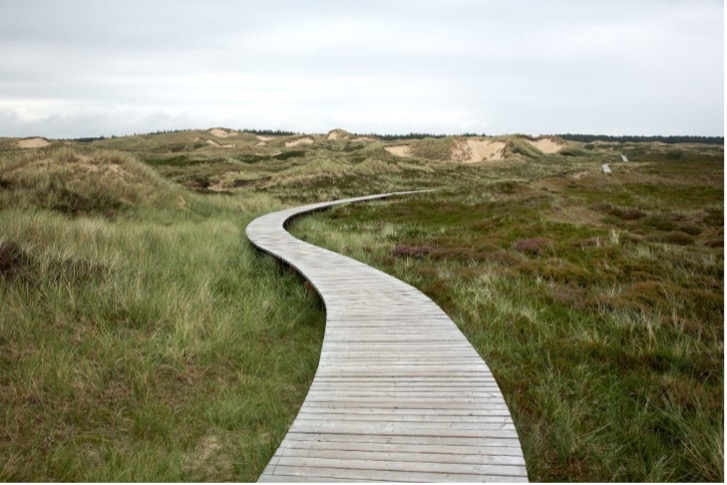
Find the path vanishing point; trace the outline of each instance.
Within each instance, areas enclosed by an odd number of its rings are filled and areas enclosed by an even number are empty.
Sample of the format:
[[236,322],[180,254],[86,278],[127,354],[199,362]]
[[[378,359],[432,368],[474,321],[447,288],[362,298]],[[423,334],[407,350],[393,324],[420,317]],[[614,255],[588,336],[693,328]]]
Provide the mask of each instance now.
[[267,214],[251,222],[245,231],[252,244],[295,267],[315,288],[325,303],[327,318],[319,365],[309,392],[291,428],[260,477],[259,482],[325,481],[502,482],[510,481],[527,482],[527,474],[518,436],[504,399],[488,367],[452,321],[432,300],[410,285],[358,261],[296,239],[283,228],[288,218],[339,204],[384,198],[405,193],[375,195],[308,205]]

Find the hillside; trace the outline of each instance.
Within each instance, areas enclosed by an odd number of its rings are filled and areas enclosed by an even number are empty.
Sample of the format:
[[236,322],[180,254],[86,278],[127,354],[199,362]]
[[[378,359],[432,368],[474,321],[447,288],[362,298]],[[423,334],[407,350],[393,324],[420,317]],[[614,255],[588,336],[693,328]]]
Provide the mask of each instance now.
[[242,236],[245,225],[256,216],[288,205],[382,192],[428,188],[436,191],[407,198],[333,210],[293,222],[296,235],[367,262],[420,288],[450,315],[490,366],[508,402],[524,448],[531,481],[723,481],[723,333],[724,154],[722,145],[649,141],[601,141],[525,136],[407,136],[399,139],[334,130],[322,135],[216,128],[108,138],[69,140],[0,138],[0,405],[3,409],[0,436],[0,479],[15,481],[255,481],[300,408],[317,365],[325,314],[315,295],[292,274],[254,251]]

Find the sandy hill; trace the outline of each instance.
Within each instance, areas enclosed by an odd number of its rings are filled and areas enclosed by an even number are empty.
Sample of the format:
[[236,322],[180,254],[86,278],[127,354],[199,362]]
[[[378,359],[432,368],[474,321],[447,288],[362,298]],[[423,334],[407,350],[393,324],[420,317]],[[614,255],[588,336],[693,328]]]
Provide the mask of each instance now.
[[0,186],[4,187],[0,192],[0,207],[17,207],[21,208],[42,207],[56,210],[70,214],[104,214],[131,206],[167,207],[179,204],[181,196],[179,188],[139,161],[132,154],[83,147],[63,146],[54,149],[16,152],[0,161]]
[[50,145],[51,142],[47,139],[43,137],[32,137],[28,138],[25,138],[17,141],[16,146],[19,148],[41,148]]
[[560,138],[554,137],[543,137],[536,139],[526,139],[526,142],[533,146],[543,153],[546,154],[552,154],[560,152],[564,148],[566,147],[566,142]]
[[212,135],[219,138],[225,138],[238,135],[238,132],[234,130],[222,128],[212,128],[206,131]]

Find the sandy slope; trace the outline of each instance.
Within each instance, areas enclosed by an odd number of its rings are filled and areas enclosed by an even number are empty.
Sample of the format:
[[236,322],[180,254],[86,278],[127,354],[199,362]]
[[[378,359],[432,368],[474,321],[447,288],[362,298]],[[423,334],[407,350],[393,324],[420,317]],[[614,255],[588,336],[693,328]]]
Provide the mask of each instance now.
[[550,154],[557,153],[565,148],[565,144],[559,140],[554,139],[550,138],[542,138],[535,140],[525,140],[529,143],[545,154]]
[[47,139],[39,137],[30,138],[21,140],[20,139],[17,143],[18,148],[37,148],[44,147],[50,144],[50,143]]
[[207,140],[206,142],[211,145],[216,147],[225,148],[232,148],[235,146],[232,144],[228,144],[222,145],[219,143],[213,140]]
[[286,142],[285,141],[285,146],[290,147],[299,145],[304,144],[310,144],[314,143],[314,140],[310,137],[304,137],[292,141]]
[[395,146],[389,146],[385,147],[386,151],[396,156],[403,157],[411,157],[411,147],[408,145],[393,145]]
[[504,158],[505,143],[501,141],[485,139],[466,139],[458,138],[454,140],[451,152],[451,159],[465,163],[473,163],[482,161],[499,160]]
[[207,131],[209,132],[209,133],[219,138],[224,138],[237,135],[237,132],[230,130],[229,131],[224,129],[218,128],[214,128]]

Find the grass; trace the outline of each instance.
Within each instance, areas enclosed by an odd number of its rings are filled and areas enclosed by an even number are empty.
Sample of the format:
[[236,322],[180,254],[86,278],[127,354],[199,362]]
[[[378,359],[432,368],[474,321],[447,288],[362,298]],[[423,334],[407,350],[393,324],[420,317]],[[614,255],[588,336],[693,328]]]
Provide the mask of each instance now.
[[[54,194],[41,198],[48,188],[44,178],[34,190],[25,182],[7,198],[0,214],[0,252],[0,301],[0,402],[0,478],[6,481],[254,481],[283,437],[305,395],[317,365],[324,319],[320,306],[292,274],[278,272],[271,259],[262,257],[245,242],[242,229],[253,216],[277,207],[275,201],[259,196],[232,200],[186,193],[150,172],[145,186],[134,187],[138,195],[152,189],[156,194],[168,192],[169,201],[146,197],[143,203],[126,203],[127,185],[105,185],[107,198],[119,212],[113,220],[106,217],[107,204],[73,212],[57,206]],[[54,179],[60,187],[77,188],[77,171],[69,171],[66,179]],[[116,159],[104,152],[88,153],[95,163],[110,164]],[[14,184],[21,178],[6,165],[2,175]],[[41,153],[56,165],[64,164],[60,153]],[[178,207],[178,196],[186,198],[185,207]]]
[[[452,317],[495,373],[521,436],[531,481],[723,481],[723,157],[720,147],[634,143],[569,144],[568,153],[545,156],[517,137],[508,137],[510,156],[503,161],[466,165],[447,162],[452,138],[408,140],[415,158],[397,158],[384,151],[384,141],[357,141],[343,131],[336,141],[313,135],[314,144],[284,147],[294,137],[276,136],[264,143],[249,132],[218,139],[205,130],[107,139],[27,150],[14,149],[12,140],[0,139],[0,452],[0,480],[11,481],[254,481],[269,460],[302,402],[318,362],[324,317],[320,304],[295,275],[251,249],[242,230],[255,216],[292,204],[398,190],[437,188],[436,192],[336,209],[294,221],[292,230],[311,241],[366,261],[422,289]],[[600,174],[600,164],[627,153],[629,164],[614,163],[612,177]]]
[[[616,179],[600,175],[533,177],[529,180],[495,182],[478,198],[465,189],[477,185],[476,177],[456,188],[404,199],[340,208],[296,221],[293,232],[305,239],[372,264],[422,289],[450,315],[492,368],[513,414],[524,448],[531,481],[723,481],[723,250],[712,248],[709,242],[723,237],[721,159],[692,164],[692,179],[685,179],[682,165],[679,178],[655,165],[630,167]],[[659,173],[659,188],[641,182],[645,173]],[[704,171],[714,182],[705,185]]]

